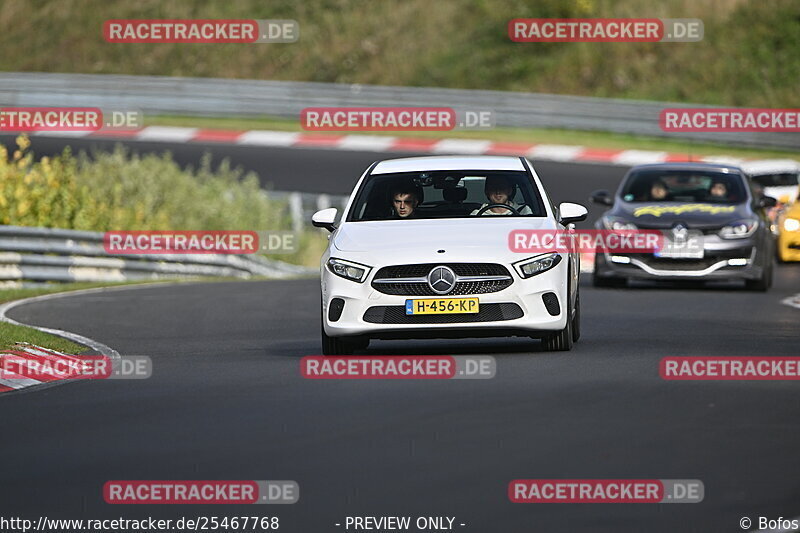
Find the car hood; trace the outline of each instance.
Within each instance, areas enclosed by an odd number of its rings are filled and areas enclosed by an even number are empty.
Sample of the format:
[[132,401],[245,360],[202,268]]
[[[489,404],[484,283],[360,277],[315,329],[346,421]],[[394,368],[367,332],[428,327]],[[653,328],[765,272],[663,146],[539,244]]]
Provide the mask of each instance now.
[[684,203],[668,202],[670,203],[625,203],[619,204],[608,214],[614,216],[621,217],[634,223],[637,227],[645,229],[669,229],[677,222],[681,222],[690,228],[704,229],[721,227],[732,222],[752,217],[753,215],[747,203],[737,204]]
[[411,263],[441,260],[456,261],[484,261],[488,260],[513,262],[526,256],[510,251],[508,244],[509,233],[514,230],[556,230],[556,223],[551,219],[544,217],[478,217],[468,219],[400,220],[385,221],[351,222],[343,224],[332,237],[335,249],[346,252],[373,256],[385,263]]

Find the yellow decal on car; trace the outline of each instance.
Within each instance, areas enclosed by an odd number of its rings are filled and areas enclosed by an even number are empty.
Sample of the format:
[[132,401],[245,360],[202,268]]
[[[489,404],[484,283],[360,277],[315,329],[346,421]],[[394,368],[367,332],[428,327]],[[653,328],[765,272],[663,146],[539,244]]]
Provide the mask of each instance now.
[[635,217],[646,215],[651,215],[659,218],[664,213],[673,214],[681,214],[691,212],[702,212],[711,214],[730,213],[735,211],[736,206],[718,206],[707,204],[685,204],[674,206],[657,206],[659,205],[641,207],[634,210],[633,215]]

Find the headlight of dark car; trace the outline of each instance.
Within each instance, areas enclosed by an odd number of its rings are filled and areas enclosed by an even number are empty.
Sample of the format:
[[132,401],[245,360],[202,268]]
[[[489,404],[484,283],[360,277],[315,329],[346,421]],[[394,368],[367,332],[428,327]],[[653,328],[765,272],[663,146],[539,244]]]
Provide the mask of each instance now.
[[334,274],[343,278],[351,280],[356,282],[361,283],[366,279],[372,267],[340,259],[330,258],[327,263],[328,269]]
[[522,278],[529,278],[544,272],[553,268],[561,261],[561,256],[557,253],[548,253],[518,262],[513,265]]
[[749,237],[755,232],[758,226],[758,220],[741,220],[725,226],[718,232],[719,236],[725,239],[736,239]]
[[637,226],[623,218],[611,216],[604,216],[602,219],[604,225],[606,229],[611,230],[617,231],[628,230],[636,230]]

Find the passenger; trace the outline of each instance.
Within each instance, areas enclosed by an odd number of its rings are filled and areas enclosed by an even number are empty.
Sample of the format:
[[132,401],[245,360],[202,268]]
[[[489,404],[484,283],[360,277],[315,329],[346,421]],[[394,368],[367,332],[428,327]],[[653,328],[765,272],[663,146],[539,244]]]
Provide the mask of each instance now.
[[[495,177],[488,177],[485,181],[485,192],[488,202],[483,204],[477,209],[471,212],[470,215],[477,215],[484,208],[492,204],[500,204],[507,205],[512,208],[518,213],[522,215],[528,215],[533,213],[529,206],[522,204],[518,204],[512,201],[514,191],[514,187],[509,180],[503,177],[497,176]],[[502,207],[493,207],[483,212],[482,215],[511,215],[515,212]]]

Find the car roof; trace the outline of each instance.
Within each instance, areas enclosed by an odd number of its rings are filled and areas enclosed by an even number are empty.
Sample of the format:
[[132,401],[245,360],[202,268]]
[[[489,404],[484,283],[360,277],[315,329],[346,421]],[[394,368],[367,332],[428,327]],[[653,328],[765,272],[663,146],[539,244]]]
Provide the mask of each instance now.
[[718,163],[692,162],[676,162],[672,163],[658,163],[638,165],[630,169],[630,172],[641,170],[686,170],[715,171],[729,173],[742,173],[742,169],[737,166]]
[[429,156],[425,157],[413,157],[385,160],[378,163],[372,170],[371,175],[407,172],[449,170],[489,170],[512,171],[524,171],[525,169],[519,157],[505,156]]
[[741,166],[749,175],[759,175],[785,173],[800,172],[800,163],[794,160],[788,159],[767,159],[765,160],[757,160],[744,162]]

